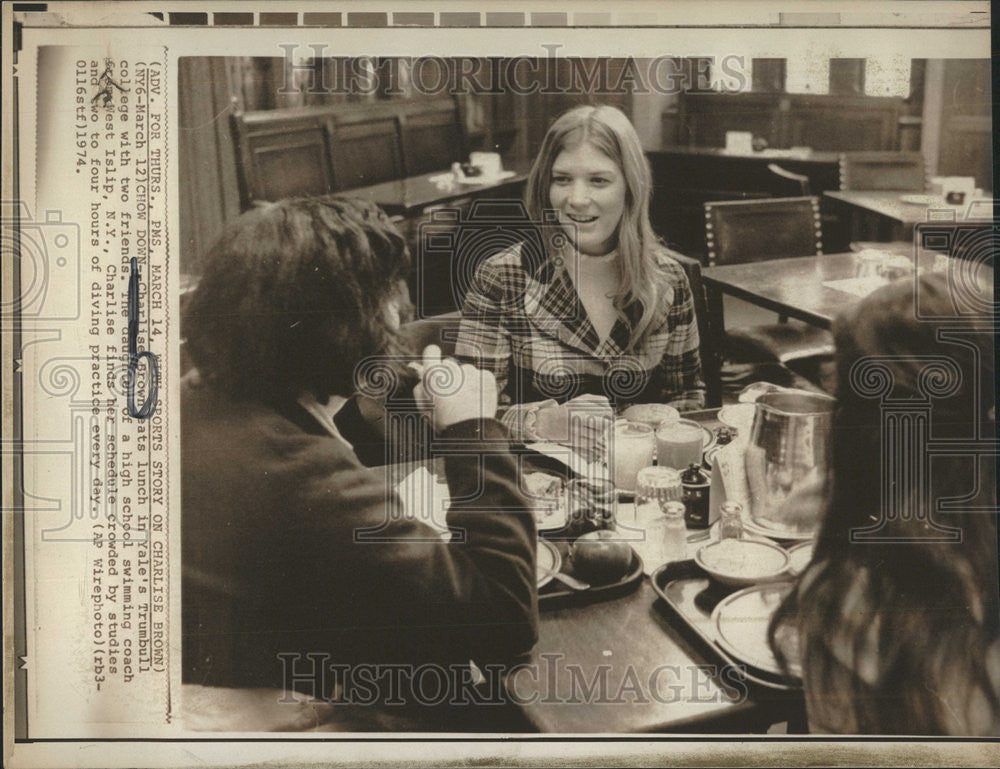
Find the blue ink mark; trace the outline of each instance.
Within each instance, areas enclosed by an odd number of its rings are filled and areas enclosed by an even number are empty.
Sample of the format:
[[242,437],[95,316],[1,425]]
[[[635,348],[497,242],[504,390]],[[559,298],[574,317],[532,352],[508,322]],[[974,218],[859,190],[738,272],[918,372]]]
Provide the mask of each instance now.
[[[157,403],[159,370],[156,356],[147,350],[138,353],[137,341],[139,322],[139,282],[140,274],[136,257],[131,257],[128,295],[128,349],[129,357],[127,387],[127,405],[129,414],[134,418],[149,419],[154,414]],[[139,361],[146,357],[149,374],[149,391],[145,401],[140,409],[135,408],[135,386]]]

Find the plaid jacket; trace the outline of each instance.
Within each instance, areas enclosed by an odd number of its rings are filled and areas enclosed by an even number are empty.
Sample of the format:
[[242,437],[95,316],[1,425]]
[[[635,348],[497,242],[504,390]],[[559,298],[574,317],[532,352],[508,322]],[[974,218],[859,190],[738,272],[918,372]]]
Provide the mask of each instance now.
[[547,261],[532,269],[517,246],[488,258],[478,270],[464,304],[456,351],[457,358],[493,372],[497,380],[501,406],[553,399],[561,403],[582,394],[606,395],[616,408],[631,403],[669,403],[682,411],[704,407],[704,390],[699,357],[699,340],[690,287],[683,269],[662,249],[658,255],[659,266],[667,273],[672,290],[662,297],[662,309],[645,346],[631,354],[625,352],[631,327],[642,316],[640,307],[633,303],[615,323],[608,338],[600,342],[565,268]]

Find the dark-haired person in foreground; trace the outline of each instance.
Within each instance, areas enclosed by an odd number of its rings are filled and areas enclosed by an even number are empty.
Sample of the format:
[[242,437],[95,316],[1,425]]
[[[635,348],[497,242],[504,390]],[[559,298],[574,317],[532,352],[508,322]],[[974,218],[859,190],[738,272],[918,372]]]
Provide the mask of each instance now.
[[[243,214],[221,237],[209,253],[202,278],[184,316],[184,333],[196,368],[182,382],[182,443],[184,683],[231,687],[292,687],[327,699],[345,695],[341,678],[363,667],[376,683],[374,706],[406,696],[378,677],[392,666],[461,666],[505,663],[530,650],[536,638],[535,530],[532,516],[520,492],[505,430],[495,419],[497,388],[492,375],[446,359],[433,346],[424,351],[425,377],[445,375],[458,384],[441,393],[428,378],[415,392],[440,445],[461,450],[443,458],[452,503],[446,523],[467,541],[444,543],[435,529],[404,515],[402,502],[381,471],[364,468],[331,416],[352,392],[356,364],[395,351],[401,299],[397,289],[409,266],[404,241],[381,211],[368,203],[332,198],[284,200]],[[382,541],[358,541],[366,529]]]
[[[902,280],[873,293],[835,324],[838,405],[833,436],[833,489],[810,565],[771,623],[771,644],[780,660],[787,649],[786,639],[797,636],[810,731],[845,734],[981,736],[1000,734],[1000,621],[998,605],[995,456],[974,457],[960,449],[964,441],[995,437],[995,361],[992,317],[958,331],[948,317],[955,315],[954,288],[942,273],[919,277],[920,315],[916,311],[913,280]],[[898,510],[882,511],[887,452],[908,450],[899,434],[883,434],[881,427],[886,406],[871,390],[887,383],[886,398],[918,405],[934,390],[928,438],[956,440],[954,452],[932,458],[928,478],[920,471],[895,478],[891,496]],[[977,289],[984,308],[992,305],[992,273]],[[881,522],[877,541],[852,536]],[[927,365],[946,358],[954,362],[952,373],[940,365],[928,376]],[[959,539],[953,542],[936,526],[958,529]],[[862,367],[878,361],[880,369],[864,376]],[[937,501],[948,501],[946,510],[933,512]],[[965,292],[975,284],[961,280]]]

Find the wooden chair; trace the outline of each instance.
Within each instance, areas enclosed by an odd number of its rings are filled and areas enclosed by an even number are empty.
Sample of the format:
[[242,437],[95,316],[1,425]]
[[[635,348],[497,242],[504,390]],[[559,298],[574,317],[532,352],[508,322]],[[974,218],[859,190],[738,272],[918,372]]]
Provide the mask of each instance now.
[[798,174],[787,170],[776,164],[772,163],[766,167],[770,174],[769,183],[770,190],[776,197],[811,196],[810,182],[809,177],[803,174]]
[[704,205],[706,228],[708,265],[743,263],[773,259],[822,254],[822,232],[818,198],[813,197],[796,197],[792,198],[772,198],[759,200],[710,202]]
[[418,112],[414,109],[402,119],[402,145],[406,160],[406,174],[410,176],[448,169],[452,163],[466,159],[466,138],[460,112],[454,100],[437,100],[429,103],[427,110]]
[[[706,237],[709,265],[743,263],[822,254],[821,224],[818,199],[813,197],[763,199],[705,204]],[[790,323],[782,317],[778,322],[728,330],[725,334],[726,358],[739,361],[776,361],[783,364],[832,355],[834,343],[828,331],[803,323]]]
[[857,153],[845,153],[840,156],[840,189],[845,190],[872,191],[909,191],[924,192],[926,185],[926,167],[923,155],[918,152],[861,152]]
[[406,173],[401,137],[400,115],[368,115],[361,113],[340,116],[330,121],[331,145],[330,161],[333,172],[335,191],[343,191],[404,177]]
[[778,361],[757,362],[752,364],[726,362],[724,354],[724,342],[720,322],[722,318],[721,306],[713,306],[713,299],[706,290],[702,277],[702,265],[697,259],[672,251],[670,255],[681,265],[685,272],[691,288],[700,342],[700,355],[703,377],[706,384],[706,407],[715,408],[728,403],[736,402],[737,393],[747,385],[759,381],[766,381],[783,386],[814,390],[811,383]]
[[256,202],[273,201],[292,196],[326,194],[334,191],[334,179],[329,163],[329,140],[326,115],[314,109],[295,112],[291,110],[277,110],[246,113],[237,111],[232,115],[231,124],[237,160],[236,164],[242,210],[247,210]]

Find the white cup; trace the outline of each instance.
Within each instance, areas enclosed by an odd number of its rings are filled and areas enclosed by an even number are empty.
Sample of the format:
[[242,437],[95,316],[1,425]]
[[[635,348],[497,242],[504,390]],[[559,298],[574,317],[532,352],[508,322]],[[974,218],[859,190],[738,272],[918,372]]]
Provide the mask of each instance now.
[[945,199],[945,202],[954,205],[962,205],[969,201],[973,196],[975,189],[975,179],[972,177],[945,177],[942,183],[942,193]]
[[502,163],[502,159],[499,153],[487,152],[472,152],[470,155],[470,164],[480,168],[483,176],[490,177],[499,175],[503,171]]
[[726,151],[732,153],[742,153],[747,154],[753,152],[753,134],[750,132],[726,131]]

